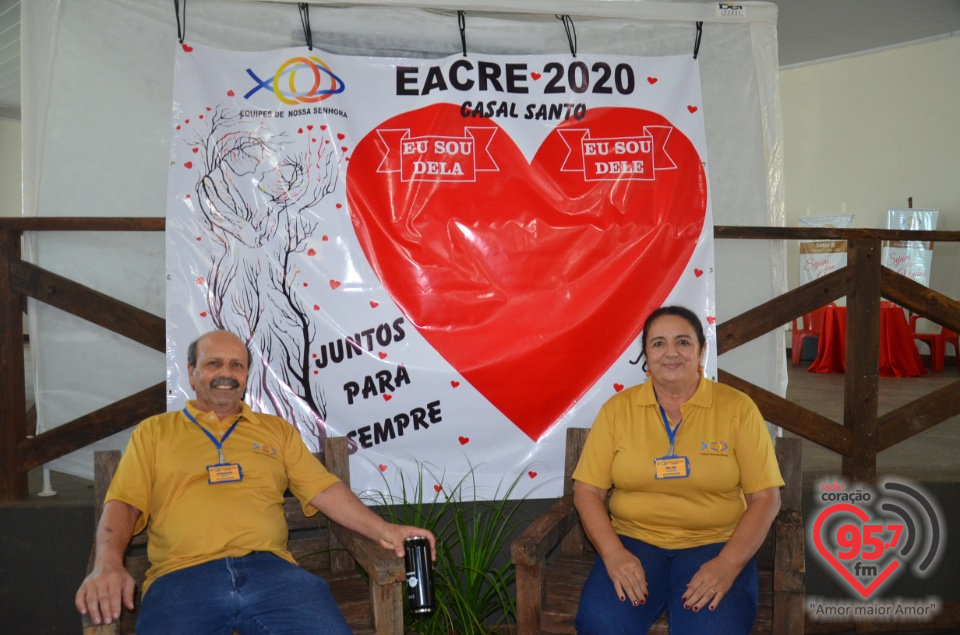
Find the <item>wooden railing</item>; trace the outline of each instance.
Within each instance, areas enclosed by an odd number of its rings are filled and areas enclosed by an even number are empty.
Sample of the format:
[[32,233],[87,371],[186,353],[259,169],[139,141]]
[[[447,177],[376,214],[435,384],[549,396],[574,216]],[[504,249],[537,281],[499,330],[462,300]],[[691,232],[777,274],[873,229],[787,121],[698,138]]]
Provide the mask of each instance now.
[[[960,309],[956,301],[881,266],[881,241],[890,240],[960,242],[960,232],[909,231],[858,229],[719,227],[715,228],[715,238],[746,240],[848,240],[848,264],[844,268],[784,294],[718,325],[718,353],[722,354],[780,327],[813,309],[846,295],[848,309],[847,356],[843,422],[836,422],[801,407],[721,369],[718,379],[751,395],[768,421],[841,455],[843,476],[851,480],[871,482],[876,478],[876,454],[960,413],[960,380],[878,417],[879,321],[881,296],[954,331],[960,331]],[[165,386],[163,382],[41,434],[28,434],[23,361],[22,315],[29,296],[164,353],[165,349],[165,320],[22,260],[21,250],[22,232],[49,231],[164,231],[164,218],[70,218],[0,219],[0,408],[0,502],[27,498],[27,472],[46,463],[136,424],[148,415],[165,410]]]

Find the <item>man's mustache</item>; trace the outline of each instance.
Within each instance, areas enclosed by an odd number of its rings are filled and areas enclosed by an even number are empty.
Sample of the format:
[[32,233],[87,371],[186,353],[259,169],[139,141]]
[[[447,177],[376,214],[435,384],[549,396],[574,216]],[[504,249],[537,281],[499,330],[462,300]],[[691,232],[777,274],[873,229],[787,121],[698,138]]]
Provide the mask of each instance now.
[[238,381],[234,379],[230,378],[220,378],[212,380],[210,384],[210,388],[218,388],[223,386],[227,386],[233,389],[237,389],[240,385]]

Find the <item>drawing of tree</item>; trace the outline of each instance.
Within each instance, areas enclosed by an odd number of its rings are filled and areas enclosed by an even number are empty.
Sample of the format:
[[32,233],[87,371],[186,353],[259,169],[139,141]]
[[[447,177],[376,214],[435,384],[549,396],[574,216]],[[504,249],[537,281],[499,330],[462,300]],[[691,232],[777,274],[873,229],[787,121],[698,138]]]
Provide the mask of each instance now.
[[207,306],[216,326],[238,333],[261,357],[261,363],[252,365],[247,399],[261,407],[267,404],[321,446],[325,435],[326,401],[320,380],[310,366],[317,332],[298,287],[301,272],[296,263],[319,226],[316,206],[335,191],[341,177],[336,145],[317,138],[295,139],[256,120],[243,120],[237,113],[217,107],[206,117],[207,127],[189,144],[197,159],[199,174],[195,190],[199,207],[198,220],[209,239],[204,242],[210,256],[207,276]]

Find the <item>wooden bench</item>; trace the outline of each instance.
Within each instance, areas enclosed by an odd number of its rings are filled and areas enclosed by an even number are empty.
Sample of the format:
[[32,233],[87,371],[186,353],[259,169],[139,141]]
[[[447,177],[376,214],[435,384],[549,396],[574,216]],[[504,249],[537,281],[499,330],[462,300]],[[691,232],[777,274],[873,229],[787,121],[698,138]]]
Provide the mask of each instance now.
[[[307,519],[303,514],[299,501],[288,494],[284,507],[290,533],[288,547],[300,566],[323,577],[330,587],[335,600],[355,633],[359,635],[402,635],[405,570],[403,559],[368,538],[329,521],[321,513]],[[94,467],[95,522],[99,522],[107,489],[117,468],[120,458],[120,451],[95,452]],[[149,565],[146,555],[147,531],[133,537],[124,563],[137,582],[136,606],[139,606],[139,590]],[[349,486],[348,444],[345,438],[327,438],[324,450],[325,466]],[[124,610],[119,621],[111,625],[94,626],[87,616],[83,616],[83,635],[119,635],[133,632],[137,613]],[[91,550],[88,571],[92,568],[94,555]],[[361,575],[358,564],[367,576]]]
[[[575,634],[574,622],[582,586],[593,565],[596,553],[586,538],[573,503],[573,485],[572,476],[589,430],[582,428],[569,428],[567,432],[564,495],[546,512],[529,526],[511,545],[511,556],[516,569],[516,580],[518,635]],[[802,635],[804,627],[804,533],[800,510],[801,488],[801,439],[778,438],[776,444],[776,454],[786,486],[781,491],[781,510],[757,556],[759,576],[759,606],[753,634]],[[668,626],[665,613],[650,630],[651,635],[668,635]]]

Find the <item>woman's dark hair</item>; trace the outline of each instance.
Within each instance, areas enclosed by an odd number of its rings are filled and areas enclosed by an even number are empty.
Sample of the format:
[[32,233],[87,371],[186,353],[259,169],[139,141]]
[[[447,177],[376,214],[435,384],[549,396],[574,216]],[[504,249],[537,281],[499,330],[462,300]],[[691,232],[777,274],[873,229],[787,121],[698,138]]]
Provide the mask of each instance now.
[[[663,316],[674,316],[679,317],[685,320],[692,326],[694,330],[701,349],[706,345],[706,339],[702,324],[694,312],[685,307],[677,305],[663,306],[653,311],[646,319],[643,325],[640,359],[646,359],[646,353],[647,335],[651,324],[659,318]],[[644,371],[646,369],[646,360],[643,364]]]

